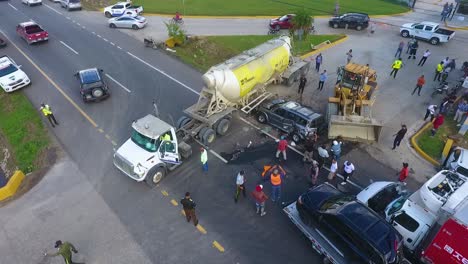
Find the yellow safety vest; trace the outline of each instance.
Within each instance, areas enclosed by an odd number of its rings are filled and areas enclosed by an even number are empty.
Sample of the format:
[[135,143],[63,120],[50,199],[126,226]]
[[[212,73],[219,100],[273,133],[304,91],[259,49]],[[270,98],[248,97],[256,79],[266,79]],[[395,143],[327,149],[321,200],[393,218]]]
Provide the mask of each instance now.
[[171,139],[170,135],[169,134],[165,134],[165,135],[160,137],[161,140],[164,141],[170,141]]
[[437,72],[440,72],[438,73],[442,72],[443,68],[443,65],[442,64],[438,64],[437,67]]
[[402,64],[402,61],[398,60],[396,60],[393,65],[393,68],[396,69],[400,69]]
[[46,107],[42,107],[41,110],[45,117],[46,116],[51,115],[52,113],[52,111],[51,111],[49,106],[47,105],[44,106]]

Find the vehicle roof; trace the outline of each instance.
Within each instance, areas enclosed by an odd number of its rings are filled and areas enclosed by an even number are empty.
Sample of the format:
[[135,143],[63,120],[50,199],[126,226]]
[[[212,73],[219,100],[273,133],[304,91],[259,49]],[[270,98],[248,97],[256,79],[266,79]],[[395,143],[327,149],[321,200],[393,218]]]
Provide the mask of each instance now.
[[428,226],[432,226],[436,219],[435,215],[429,211],[430,210],[425,209],[416,203],[408,199],[407,199],[400,210],[405,212],[405,213],[418,221],[428,225]]
[[93,83],[101,80],[101,78],[99,72],[97,68],[89,68],[91,69],[87,69],[79,71],[79,74],[81,83],[87,84],[89,83]]
[[341,15],[357,15],[368,16],[368,14],[367,13],[355,12],[348,12],[350,13],[345,13]]
[[156,117],[150,114],[148,114],[148,115],[133,122],[132,127],[134,129],[145,136],[153,139],[157,139],[160,135],[166,132],[172,128],[173,127]]
[[304,117],[310,120],[313,120],[321,116],[322,115],[314,112],[314,111],[307,107],[303,106],[302,105],[298,103],[293,101],[289,101],[282,104],[281,103],[281,107],[290,111],[297,113],[303,117]]
[[12,60],[6,55],[0,57],[0,68],[6,67],[7,66],[11,64],[14,64]]
[[434,22],[427,21],[423,21],[423,22],[418,23],[421,24],[432,26],[434,27],[440,25],[438,23]]
[[359,234],[365,236],[369,242],[370,242],[378,249],[383,252],[387,252],[390,251],[393,243],[389,243],[387,239],[392,232],[397,236],[397,232],[391,228],[390,224],[386,222],[368,207],[356,201],[351,201],[341,206],[337,212],[337,216],[350,227]]
[[320,207],[323,202],[334,197],[345,195],[342,193],[333,186],[327,183],[323,183],[323,184],[317,186],[309,189],[302,195],[308,198],[306,200],[302,201],[315,209],[315,210]]
[[383,189],[388,186],[397,183],[393,182],[382,181],[378,181],[371,184],[363,190],[357,194],[356,199],[365,204],[367,204],[368,200],[374,196]]
[[457,162],[458,165],[468,169],[468,150],[463,148],[459,148],[461,149],[460,156]]
[[28,22],[23,22],[19,24],[19,25],[23,27],[32,26],[36,25],[39,26],[36,22],[32,21],[26,21]]

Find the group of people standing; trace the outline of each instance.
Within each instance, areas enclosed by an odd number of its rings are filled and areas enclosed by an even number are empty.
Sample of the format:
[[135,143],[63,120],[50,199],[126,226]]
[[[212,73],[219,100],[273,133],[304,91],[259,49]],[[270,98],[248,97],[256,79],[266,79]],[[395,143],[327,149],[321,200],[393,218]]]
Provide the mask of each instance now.
[[446,21],[447,18],[450,17],[450,16],[454,10],[454,6],[452,2],[449,6],[448,2],[446,2],[443,7],[443,9],[441,13],[441,21]]

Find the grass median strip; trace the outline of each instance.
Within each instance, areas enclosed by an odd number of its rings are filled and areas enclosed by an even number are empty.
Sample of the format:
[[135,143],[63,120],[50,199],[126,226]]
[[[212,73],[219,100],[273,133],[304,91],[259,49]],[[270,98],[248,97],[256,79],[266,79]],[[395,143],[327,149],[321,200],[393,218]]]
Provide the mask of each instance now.
[[[177,52],[175,54],[178,58],[202,72],[206,72],[211,67],[239,54],[244,51],[250,49],[278,36],[272,35],[246,35],[242,36],[218,36],[196,37],[182,46],[175,48]],[[304,41],[294,41],[293,46],[293,53],[298,56],[312,51],[311,44],[316,45],[328,40],[333,42],[344,37],[344,35],[309,35]]]
[[41,155],[46,149],[49,144],[49,140],[47,132],[37,111],[22,92],[8,93],[0,92],[0,131],[8,143],[11,148],[12,155],[15,163],[24,173],[28,173],[40,167],[41,159]]

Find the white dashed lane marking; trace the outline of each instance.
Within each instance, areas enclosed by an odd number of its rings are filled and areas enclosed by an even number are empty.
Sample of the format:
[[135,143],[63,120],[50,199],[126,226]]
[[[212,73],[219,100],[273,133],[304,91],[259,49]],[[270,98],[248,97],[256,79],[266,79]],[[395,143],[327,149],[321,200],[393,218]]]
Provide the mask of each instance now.
[[130,90],[123,85],[108,74],[106,73],[105,75],[110,79],[120,86],[122,88],[129,93],[131,93],[131,90]]
[[18,11],[18,9],[14,6],[9,3],[8,4],[9,6],[15,10]]
[[66,44],[62,41],[59,42],[66,47],[77,55],[79,54],[79,53],[68,45]]

